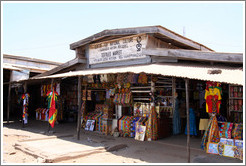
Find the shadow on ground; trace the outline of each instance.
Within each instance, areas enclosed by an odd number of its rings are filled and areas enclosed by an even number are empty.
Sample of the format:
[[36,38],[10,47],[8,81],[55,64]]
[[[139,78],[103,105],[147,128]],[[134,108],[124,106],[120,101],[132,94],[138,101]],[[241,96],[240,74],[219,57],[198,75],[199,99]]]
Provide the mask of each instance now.
[[[81,130],[80,135],[80,140],[77,140],[76,123],[60,123],[55,125],[55,127],[50,129],[51,132],[48,132],[48,122],[34,120],[30,120],[28,124],[23,129],[21,122],[15,122],[8,124],[4,123],[3,126],[12,129],[30,132],[43,135],[41,136],[55,136],[62,140],[83,145],[94,147],[99,147],[103,146],[109,152],[115,155],[130,158],[141,160],[141,161],[151,163],[187,163],[186,135],[178,135],[155,141],[137,141],[133,138],[129,138],[119,137],[116,138],[110,135],[102,135],[101,133]],[[190,161],[194,163],[242,163],[242,161],[237,159],[230,158],[216,155],[208,154],[204,151],[200,149],[200,144],[201,138],[191,138],[191,154]]]

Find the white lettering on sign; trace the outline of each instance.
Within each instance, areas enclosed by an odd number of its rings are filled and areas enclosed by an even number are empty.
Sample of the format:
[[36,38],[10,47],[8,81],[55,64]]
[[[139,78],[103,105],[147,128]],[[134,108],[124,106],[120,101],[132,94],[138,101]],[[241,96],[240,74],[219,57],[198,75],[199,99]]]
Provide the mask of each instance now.
[[133,35],[135,36],[126,37],[115,40],[112,40],[99,43],[91,44],[89,47],[89,64],[106,63],[104,62],[119,61],[146,57],[146,55],[142,55],[142,49],[146,47],[147,41],[147,35]]

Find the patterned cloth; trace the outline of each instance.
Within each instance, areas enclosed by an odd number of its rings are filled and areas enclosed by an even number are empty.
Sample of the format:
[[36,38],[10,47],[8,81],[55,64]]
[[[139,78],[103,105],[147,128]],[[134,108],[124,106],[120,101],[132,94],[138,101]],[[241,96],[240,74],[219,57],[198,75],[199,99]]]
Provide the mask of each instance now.
[[224,122],[221,124],[220,133],[220,137],[223,138],[229,138],[230,140],[232,133],[231,135],[232,131],[233,123],[228,122]]
[[146,135],[147,139],[156,140],[157,140],[158,136],[157,118],[157,113],[154,106],[153,108],[152,106],[151,111],[147,122]]
[[242,135],[243,131],[243,124],[241,123],[236,123],[235,122],[234,127],[232,131],[232,136],[235,140],[236,139],[242,140],[243,136],[242,138],[243,134]]
[[127,82],[132,83],[134,83],[134,74],[133,73],[129,73],[128,75]]
[[122,84],[124,80],[124,75],[122,74],[118,74],[117,77],[117,82],[118,84]]
[[49,114],[49,122],[52,128],[54,127],[55,122],[57,118],[57,111],[56,107],[57,99],[58,94],[57,93],[54,89],[53,87],[53,90],[48,92],[47,95],[48,104]]
[[209,90],[206,90],[205,94],[206,104],[206,111],[209,113],[219,113],[220,106],[221,102],[220,100],[222,99],[221,97],[221,93],[219,89],[215,88],[209,88]]
[[219,133],[219,129],[217,120],[216,116],[211,116],[210,120],[209,121],[208,127],[204,134],[203,139],[202,137],[201,148],[204,150],[206,150],[206,146],[208,142],[213,142],[218,143],[220,140]]
[[23,117],[24,124],[26,124],[28,120],[28,109],[29,99],[30,95],[27,93],[26,93],[22,95],[23,105],[23,113],[22,117]]
[[148,82],[148,76],[144,73],[140,73],[138,80],[138,83],[143,84],[147,84]]
[[[189,115],[190,129],[190,135],[197,135],[196,123],[196,119],[194,110],[191,108],[189,110]],[[186,124],[185,133],[187,136],[187,126]]]

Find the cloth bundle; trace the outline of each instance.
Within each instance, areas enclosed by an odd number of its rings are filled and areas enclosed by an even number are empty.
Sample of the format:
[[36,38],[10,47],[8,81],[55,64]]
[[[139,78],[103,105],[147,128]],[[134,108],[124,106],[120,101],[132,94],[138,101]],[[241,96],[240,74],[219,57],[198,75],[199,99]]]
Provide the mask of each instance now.
[[241,140],[243,139],[242,135],[243,136],[242,132],[243,134],[243,124],[239,123],[235,123],[234,126],[234,128],[232,130],[232,138],[236,139]]
[[221,124],[220,133],[220,137],[223,138],[229,138],[230,139],[232,135],[232,131],[233,123],[228,122],[224,122]]

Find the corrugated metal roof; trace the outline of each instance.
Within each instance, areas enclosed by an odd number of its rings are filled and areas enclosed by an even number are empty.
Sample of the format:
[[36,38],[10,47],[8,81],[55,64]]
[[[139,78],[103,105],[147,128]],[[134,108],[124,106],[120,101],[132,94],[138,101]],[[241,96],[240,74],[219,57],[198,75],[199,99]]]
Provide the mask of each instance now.
[[15,67],[10,64],[7,64],[3,63],[3,69],[13,70],[18,71],[24,70],[23,69]]
[[49,68],[42,68],[34,66],[23,65],[17,64],[3,63],[3,67],[7,67],[5,68],[10,67],[11,67],[14,69],[12,70],[16,70],[13,68],[15,68],[19,70],[27,69],[32,70],[36,72],[42,72],[50,70]]
[[[42,77],[30,78],[30,80],[38,79],[57,78],[80,76],[88,75],[103,74],[126,73],[126,72],[139,73],[144,72],[148,74],[159,74],[165,76],[169,76],[185,78],[200,80],[209,81],[214,81],[223,83],[243,85],[244,81],[243,72],[242,68],[228,67],[216,67],[196,65],[186,64],[147,64],[149,65],[130,66],[124,67],[106,68],[96,69],[92,69],[77,71],[58,74]],[[209,69],[210,70],[221,70],[221,74],[208,74]]]

